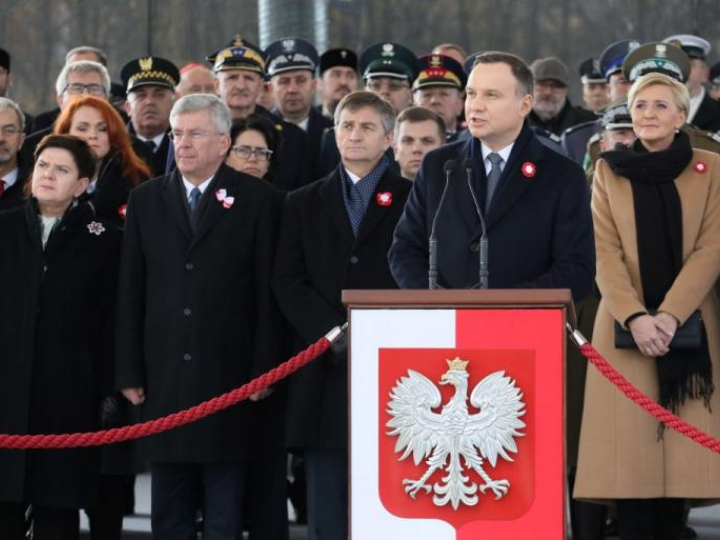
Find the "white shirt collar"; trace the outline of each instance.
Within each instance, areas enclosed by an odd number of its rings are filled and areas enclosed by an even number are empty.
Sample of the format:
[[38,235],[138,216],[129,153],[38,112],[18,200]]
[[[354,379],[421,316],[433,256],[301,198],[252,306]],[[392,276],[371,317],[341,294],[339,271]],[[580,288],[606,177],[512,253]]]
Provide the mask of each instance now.
[[694,97],[690,98],[688,118],[687,122],[691,124],[704,98],[706,93],[705,88],[701,86],[701,91]]
[[166,133],[162,133],[150,139],[147,138],[140,135],[136,134],[137,138],[144,142],[151,140],[155,143],[155,147],[154,151],[158,151],[156,150],[161,146]]
[[362,178],[356,175],[346,168],[345,167],[345,171],[350,179],[353,183],[353,184],[357,184],[361,179]]
[[4,176],[0,177],[0,179],[4,180],[5,184],[4,185],[4,189],[7,189],[14,185],[17,181],[19,172],[19,168],[15,168],[15,169]]
[[190,196],[190,192],[196,187],[200,190],[202,196],[213,178],[214,177],[212,176],[197,186],[186,180],[183,176],[182,179],[186,192],[186,197],[189,201]]
[[494,151],[487,146],[481,142],[481,149],[486,172],[488,175],[492,167],[491,162],[486,158],[489,154],[494,152],[500,155],[504,162],[501,165],[501,169],[504,169],[504,167],[507,163],[514,145],[514,141],[498,151]]

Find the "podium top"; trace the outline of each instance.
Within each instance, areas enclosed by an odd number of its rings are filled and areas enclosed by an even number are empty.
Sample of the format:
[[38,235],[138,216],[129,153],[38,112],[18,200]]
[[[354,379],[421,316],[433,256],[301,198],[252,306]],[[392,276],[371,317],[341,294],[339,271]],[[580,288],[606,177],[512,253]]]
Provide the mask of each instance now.
[[573,311],[572,295],[570,289],[510,289],[460,290],[456,289],[432,290],[418,290],[342,290],[342,302],[350,308],[417,308],[426,307],[432,309],[443,308],[484,307],[482,308],[503,307],[519,309],[524,308],[563,308],[568,307]]

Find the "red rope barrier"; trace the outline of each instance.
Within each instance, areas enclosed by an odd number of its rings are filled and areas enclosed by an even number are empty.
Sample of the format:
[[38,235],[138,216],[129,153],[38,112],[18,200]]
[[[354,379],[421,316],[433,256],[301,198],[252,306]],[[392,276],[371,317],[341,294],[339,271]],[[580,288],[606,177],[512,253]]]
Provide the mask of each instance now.
[[277,367],[236,389],[187,409],[156,419],[142,423],[94,432],[63,434],[18,435],[0,434],[0,448],[13,449],[39,449],[84,447],[104,445],[157,434],[193,422],[225,409],[274,384],[306,365],[328,350],[332,341],[340,333],[336,333],[334,337],[323,337],[300,353]]
[[678,417],[654,401],[645,394],[636,388],[603,357],[588,343],[576,342],[583,356],[597,368],[603,376],[613,384],[635,403],[667,426],[714,452],[720,454],[720,441]]

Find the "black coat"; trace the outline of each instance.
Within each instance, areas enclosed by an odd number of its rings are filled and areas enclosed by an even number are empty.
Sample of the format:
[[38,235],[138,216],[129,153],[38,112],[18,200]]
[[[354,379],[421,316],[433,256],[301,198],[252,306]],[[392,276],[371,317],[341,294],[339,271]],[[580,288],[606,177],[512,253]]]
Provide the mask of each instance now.
[[[17,181],[10,187],[5,189],[0,199],[0,211],[7,210],[21,205],[25,203],[26,199],[24,192],[25,186],[29,180],[32,173],[32,168],[28,165],[27,167],[23,156],[19,154],[18,159],[19,163]],[[30,165],[33,164],[31,160]]]
[[[353,234],[342,196],[342,179],[337,168],[333,174],[287,195],[274,273],[274,286],[281,309],[297,334],[296,350],[300,350],[346,320],[346,310],[341,302],[341,290],[346,289],[393,289],[397,287],[388,267],[387,256],[395,226],[400,216],[412,184],[388,168],[374,193],[391,192],[393,204],[381,207],[372,197],[357,238]],[[329,354],[305,367],[290,379],[288,391],[288,446],[298,448],[316,447],[347,448],[347,364],[344,357],[338,358]]]
[[720,129],[720,104],[715,100],[711,98],[706,93],[694,117],[690,123],[694,126],[705,131],[716,132]]
[[530,124],[534,126],[538,126],[560,137],[564,131],[572,126],[598,119],[596,114],[580,107],[573,106],[568,98],[558,115],[546,121],[542,120],[532,111],[529,117]]
[[[89,204],[81,204],[68,212],[52,234],[44,251],[34,200],[29,200],[25,205],[0,214],[0,281],[6,285],[0,299],[0,433],[64,433],[99,429],[99,405],[111,364],[118,259],[121,235],[109,225],[98,222]],[[49,451],[0,451],[0,501],[22,501],[58,507],[75,508],[87,506],[96,499],[100,465],[98,448]],[[93,222],[105,229],[98,236],[88,227]]]
[[[138,139],[132,123],[127,123],[127,129],[133,141],[133,148],[137,154],[142,158],[151,169],[151,177],[157,177],[166,174],[167,165],[170,158],[170,152],[173,147],[169,137],[169,129],[165,134],[160,145],[154,151],[144,142]],[[172,160],[173,165],[175,160]]]
[[[512,150],[486,218],[489,249],[489,288],[569,288],[577,301],[591,292],[595,270],[594,239],[587,184],[582,169],[569,159],[547,148],[538,141],[526,123]],[[473,139],[442,147],[427,154],[418,173],[402,218],[398,225],[390,255],[392,272],[401,288],[428,288],[428,241],[431,227],[445,183],[444,163],[452,158],[459,164],[471,157],[475,173],[473,181],[481,209],[485,207],[486,179],[479,141]],[[480,222],[468,190],[465,171],[456,170],[452,175],[444,209],[437,224],[438,266],[440,284],[448,288],[470,288],[479,281],[478,241],[481,234]],[[520,170],[526,164],[534,166],[534,175],[527,177]]]
[[[270,289],[270,273],[279,222],[280,199],[271,185],[221,165],[200,201],[195,220],[189,220],[185,191],[179,172],[146,182],[132,191],[128,204],[118,296],[116,388],[144,387],[147,401],[140,407],[143,419],[157,418],[191,406],[235,388],[270,369],[281,359],[275,350],[283,343],[278,337],[279,317]],[[244,460],[252,457],[258,446],[253,417],[254,404],[247,401],[205,419],[143,441],[146,461],[188,463]],[[218,189],[225,189],[228,197],[234,197],[234,204],[228,209],[215,197]]]

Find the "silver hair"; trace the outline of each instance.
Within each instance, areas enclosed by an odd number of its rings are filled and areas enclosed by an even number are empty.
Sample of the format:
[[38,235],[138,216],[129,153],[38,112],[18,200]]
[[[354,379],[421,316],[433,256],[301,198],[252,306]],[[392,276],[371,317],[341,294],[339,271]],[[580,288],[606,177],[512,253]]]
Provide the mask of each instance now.
[[111,82],[109,74],[106,68],[101,63],[85,60],[80,60],[65,65],[59,75],[56,82],[56,92],[58,96],[63,93],[67,85],[67,80],[70,73],[97,73],[101,76],[102,84],[106,96],[110,95]]
[[395,126],[396,117],[392,105],[386,100],[374,93],[362,90],[358,90],[346,95],[338,104],[335,110],[334,117],[334,124],[336,128],[339,126],[341,114],[346,109],[350,112],[355,112],[364,107],[371,107],[380,115],[382,124],[386,134],[392,132]]
[[25,116],[19,105],[11,99],[3,97],[0,97],[0,114],[8,110],[14,110],[18,117],[21,132],[23,132],[25,128]]
[[70,50],[66,55],[65,63],[68,63],[71,57],[76,54],[85,54],[90,53],[96,55],[98,59],[98,62],[105,66],[107,66],[108,61],[107,56],[104,51],[96,47],[90,46],[79,46]]
[[0,97],[0,113],[3,113],[9,109],[12,109],[18,115],[18,119],[20,122],[20,131],[25,131],[25,114],[17,103],[15,103],[12,99]]
[[176,117],[181,114],[198,112],[205,110],[209,112],[211,120],[218,133],[222,135],[226,135],[230,133],[232,121],[230,111],[227,105],[215,95],[209,94],[194,94],[185,96],[176,101],[170,113],[170,124],[174,125]]

